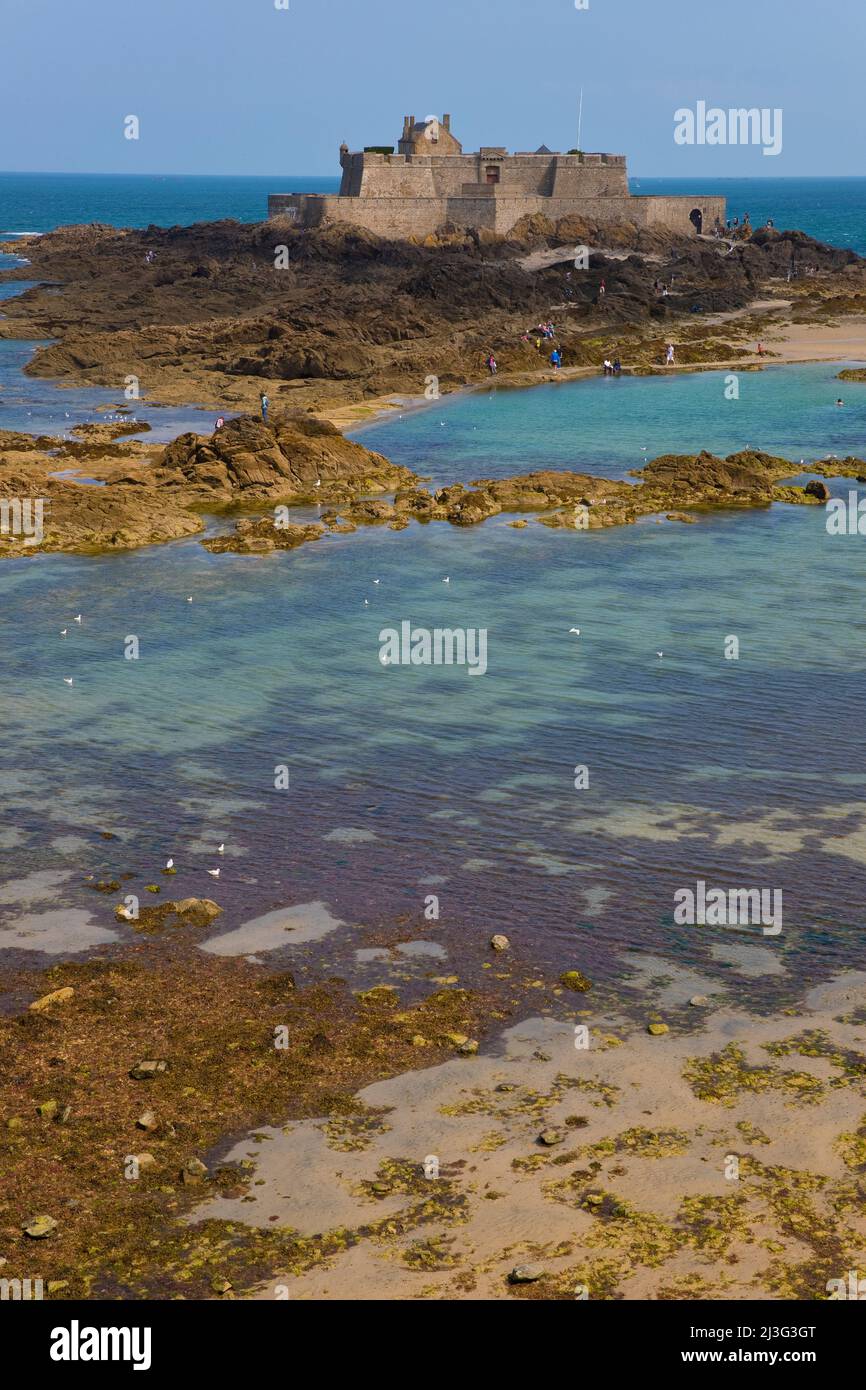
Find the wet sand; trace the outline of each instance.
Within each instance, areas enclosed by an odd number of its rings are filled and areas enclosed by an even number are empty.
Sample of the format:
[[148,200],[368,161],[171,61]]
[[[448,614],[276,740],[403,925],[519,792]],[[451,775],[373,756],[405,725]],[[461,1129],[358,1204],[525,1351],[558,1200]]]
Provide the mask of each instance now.
[[[866,1157],[866,973],[848,973],[809,992],[799,1016],[752,1017],[710,981],[650,958],[643,959],[649,1019],[681,1006],[702,986],[707,1002],[691,1009],[703,1026],[654,1036],[614,1016],[601,1018],[577,995],[573,1021],[530,1016],[489,1039],[476,1056],[461,1057],[366,1087],[357,1094],[357,1112],[343,1122],[322,1118],[258,1131],[233,1148],[228,1160],[254,1163],[253,1182],[246,1197],[207,1200],[190,1217],[287,1229],[328,1251],[319,1261],[282,1269],[253,1295],[259,1299],[576,1298],[825,1299],[829,1282],[866,1261],[862,1174]],[[528,1284],[512,1283],[509,1271],[526,1262],[540,1266],[544,1275]],[[574,1029],[588,1027],[588,1047]]]

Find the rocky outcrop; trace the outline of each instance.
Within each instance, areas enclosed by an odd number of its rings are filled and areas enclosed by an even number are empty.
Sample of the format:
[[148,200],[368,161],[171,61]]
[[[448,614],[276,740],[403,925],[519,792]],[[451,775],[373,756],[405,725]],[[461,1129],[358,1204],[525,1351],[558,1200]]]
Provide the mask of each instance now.
[[[77,441],[64,441],[0,432],[0,497],[8,511],[41,498],[42,523],[38,537],[31,526],[10,525],[0,532],[0,556],[25,556],[44,551],[90,552],[131,548],[197,534],[204,529],[203,514],[252,505],[358,501],[362,521],[374,519],[367,513],[378,507],[391,516],[392,504],[368,499],[366,493],[391,491],[415,482],[413,473],[345,438],[333,426],[307,416],[277,417],[270,424],[246,415],[230,421],[210,438],[187,433],[163,449],[133,444],[117,445],[106,436],[113,426],[79,427]],[[207,543],[212,550],[236,549],[247,553],[295,546],[324,534],[324,526],[297,525],[276,513],[270,522],[241,522],[233,538],[217,537]],[[65,462],[77,464],[86,459],[90,481],[54,477]],[[337,529],[352,529],[345,521]]]
[[235,502],[266,498],[292,503],[343,500],[361,493],[390,491],[415,479],[410,471],[344,437],[333,425],[306,415],[279,415],[268,423],[247,414],[231,420],[207,439],[194,434],[184,434],[168,445],[152,478],[154,486],[204,494],[218,501]]
[[[818,275],[783,291],[863,313],[863,263],[853,253],[825,246],[797,232],[759,231],[734,245],[620,223],[601,226],[580,217],[553,223],[535,216],[504,238],[448,227],[422,245],[388,241],[349,226],[300,231],[289,223],[251,225],[228,222],[136,231],[97,227],[60,229],[27,244],[31,264],[2,277],[46,281],[5,305],[0,335],[54,340],[37,352],[27,371],[43,376],[63,376],[121,390],[127,374],[134,373],[151,399],[208,404],[223,413],[252,408],[263,385],[277,408],[326,410],[391,394],[420,394],[432,375],[443,391],[484,378],[486,354],[494,350],[502,373],[536,372],[547,364],[548,348],[540,353],[522,334],[541,318],[554,316],[566,366],[598,365],[612,333],[627,364],[639,370],[657,363],[677,319],[678,363],[734,358],[740,350],[730,345],[746,331],[731,324],[710,331],[691,315],[736,311],[787,282],[790,267],[818,267]],[[580,245],[606,248],[591,255],[587,270],[575,274],[572,257],[530,268],[523,262],[535,251]],[[274,267],[274,235],[287,247],[287,268]]]
[[[668,520],[691,524],[698,518],[685,509],[705,510],[716,508],[767,506],[776,500],[800,505],[824,502],[830,493],[823,482],[814,481],[806,487],[780,484],[782,480],[804,471],[802,466],[780,457],[754,451],[742,451],[722,458],[705,451],[694,455],[662,455],[634,473],[636,484],[581,473],[544,470],[505,479],[481,479],[469,488],[457,483],[432,493],[418,486],[396,492],[394,501],[362,499],[339,511],[324,513],[321,525],[281,528],[271,519],[238,522],[235,534],[204,543],[210,550],[252,553],[296,546],[330,532],[353,530],[360,525],[386,525],[400,530],[412,520],[423,522],[444,521],[459,527],[474,526],[497,514],[532,511],[542,513],[536,520],[548,528],[581,531],[633,524],[642,516],[664,515]],[[508,524],[523,528],[523,520]]]

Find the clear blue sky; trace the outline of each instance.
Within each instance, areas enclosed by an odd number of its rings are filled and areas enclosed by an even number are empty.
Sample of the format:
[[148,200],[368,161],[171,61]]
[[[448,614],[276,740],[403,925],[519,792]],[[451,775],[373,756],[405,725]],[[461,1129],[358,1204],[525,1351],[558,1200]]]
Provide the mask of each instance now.
[[[864,170],[863,62],[866,51],[866,0],[589,0],[589,10],[577,11],[573,0],[289,0],[290,10],[276,10],[274,0],[0,0],[2,75],[0,82],[0,170],[172,173],[335,174],[338,145],[396,143],[403,114],[453,113],[453,130],[468,150],[483,144],[566,149],[576,144],[578,91],[584,85],[583,149],[627,153],[633,175],[860,175]],[[757,147],[688,147],[673,143],[673,112],[702,99],[712,106],[783,108],[784,144],[781,156],[767,159]],[[139,142],[123,139],[123,118],[133,113],[142,121]]]

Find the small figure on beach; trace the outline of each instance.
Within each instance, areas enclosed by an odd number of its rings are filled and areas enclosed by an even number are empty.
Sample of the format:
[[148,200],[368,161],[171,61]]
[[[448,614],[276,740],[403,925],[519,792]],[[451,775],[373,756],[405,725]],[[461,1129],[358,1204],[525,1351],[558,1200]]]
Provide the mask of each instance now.
[[269,398],[265,392],[261,392],[260,396],[261,416],[264,423],[267,423],[269,403]]
[[673,344],[668,344],[666,351],[666,365],[674,365],[675,351]]
[[620,360],[618,357],[616,357],[613,364],[613,376],[619,376],[622,372],[622,368]]
[[603,374],[606,376],[611,376],[613,369],[612,363],[609,358],[605,358],[603,364]]
[[762,341],[759,341],[757,345],[757,355],[762,358],[765,354],[765,350]]
[[599,286],[598,295],[599,299],[601,299],[605,296],[606,292],[606,284],[604,279],[602,279]]
[[216,419],[215,425],[215,430],[218,431],[224,427],[225,421],[224,417],[221,416]]
[[550,355],[550,361],[553,367],[557,370],[561,367],[562,357],[560,350],[555,348]]
[[492,352],[487,355],[486,364],[491,374],[496,374],[498,369],[496,360],[494,355]]

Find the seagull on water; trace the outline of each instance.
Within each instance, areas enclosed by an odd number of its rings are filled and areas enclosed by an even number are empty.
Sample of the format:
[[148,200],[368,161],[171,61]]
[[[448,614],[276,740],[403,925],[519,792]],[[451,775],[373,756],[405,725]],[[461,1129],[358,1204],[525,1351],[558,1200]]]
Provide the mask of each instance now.
[[658,651],[656,654],[659,659],[662,659],[664,655],[662,651]]
[[73,684],[73,678],[63,678],[65,683],[70,686]]
[[225,851],[225,844],[223,843],[218,846],[217,851],[218,854],[223,855]]
[[174,863],[173,858],[170,857],[167,861],[165,867],[168,871],[174,867]]
[[82,615],[78,615],[74,617],[74,622],[78,624],[82,624]]
[[569,630],[569,635],[573,634],[580,635],[580,629],[575,627],[574,627]]
[[450,583],[450,577],[444,577],[443,582],[443,583],[447,584]]
[[65,628],[59,632],[61,637],[66,637],[68,629]]
[[189,604],[193,602],[193,600],[192,596],[188,596],[186,600]]
[[207,873],[214,878],[218,878],[220,874],[220,869],[218,868],[213,870],[207,870]]
[[381,580],[377,578],[376,578],[371,582],[376,585],[380,584]]

